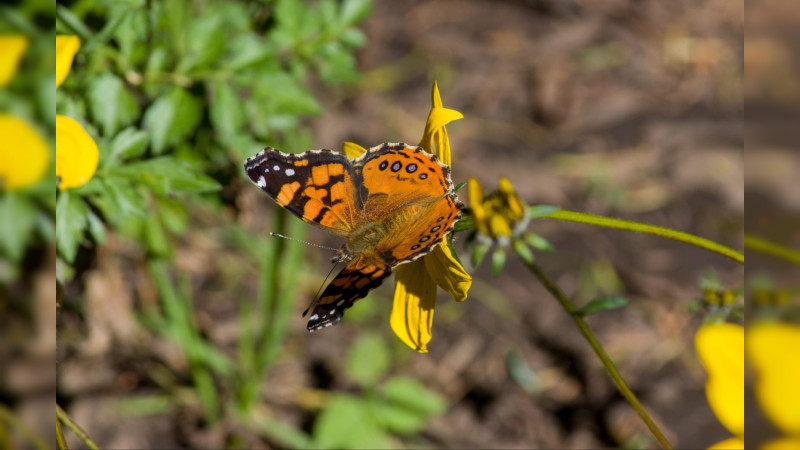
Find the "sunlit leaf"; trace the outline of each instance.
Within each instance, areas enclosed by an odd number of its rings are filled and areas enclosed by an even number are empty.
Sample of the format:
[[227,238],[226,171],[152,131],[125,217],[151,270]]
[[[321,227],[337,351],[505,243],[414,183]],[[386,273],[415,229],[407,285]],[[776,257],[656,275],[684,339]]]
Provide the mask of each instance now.
[[577,312],[582,315],[589,315],[609,310],[621,308],[625,306],[630,302],[628,299],[620,297],[609,297],[605,298],[601,298],[593,300],[588,303]]
[[349,378],[350,378],[364,386],[373,386],[383,374],[388,370],[389,364],[389,355],[387,345],[378,333],[364,333],[359,335],[355,342],[350,348],[348,352],[345,367]]

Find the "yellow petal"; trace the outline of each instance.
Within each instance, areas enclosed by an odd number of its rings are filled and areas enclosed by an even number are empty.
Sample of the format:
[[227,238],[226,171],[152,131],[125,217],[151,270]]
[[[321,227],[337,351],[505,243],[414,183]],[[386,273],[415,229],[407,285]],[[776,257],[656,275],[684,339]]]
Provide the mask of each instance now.
[[428,273],[442,289],[449,293],[455,301],[460,302],[466,300],[469,288],[471,288],[472,278],[464,269],[458,261],[452,254],[450,248],[444,242],[438,246],[428,255],[423,258]]
[[59,87],[68,75],[74,57],[80,47],[80,40],[77,36],[65,35],[56,35],[56,87]]
[[764,443],[759,446],[759,450],[800,450],[800,437],[781,437]]
[[695,336],[695,344],[698,355],[708,374],[706,385],[706,394],[711,408],[720,422],[734,435],[741,437],[744,433],[744,327],[728,323],[702,325]]
[[483,202],[483,192],[482,187],[477,179],[472,177],[468,179],[468,192],[470,207],[475,225],[477,230],[484,235],[488,236],[489,234],[487,215]]
[[56,174],[60,179],[59,186],[61,190],[80,186],[88,182],[96,171],[99,155],[97,146],[95,142],[78,122],[68,116],[56,115]]
[[0,88],[5,87],[13,77],[17,71],[21,58],[28,46],[28,39],[22,35],[4,35],[0,37]]
[[16,117],[0,113],[0,136],[4,137],[0,141],[0,188],[11,190],[30,186],[44,177],[51,157],[48,145],[42,136],[28,123]]
[[800,354],[796,353],[800,345],[800,328],[794,325],[776,322],[753,324],[747,331],[747,356],[756,372],[755,392],[758,403],[767,418],[778,428],[787,434],[800,435],[800,382]]
[[525,206],[515,191],[513,186],[507,177],[500,177],[499,186],[499,192],[503,194],[510,209],[513,214],[513,218],[519,219],[524,218]]
[[400,266],[396,270],[394,302],[390,320],[391,327],[397,336],[410,347],[421,353],[427,353],[427,344],[432,337],[431,330],[436,297],[436,283],[428,273],[424,261],[425,257]]
[[355,143],[346,141],[342,145],[342,150],[349,158],[353,159],[357,157],[366,152],[365,148]]
[[445,125],[450,122],[465,117],[459,111],[441,107],[434,107],[431,110],[427,119],[422,139],[419,144],[419,146],[432,153],[436,154],[443,163],[449,165],[451,164],[451,158],[449,150],[449,139],[446,132]]
[[726,440],[717,443],[709,447],[708,446],[708,450],[737,450],[744,449],[744,439],[736,437],[738,438],[730,438]]

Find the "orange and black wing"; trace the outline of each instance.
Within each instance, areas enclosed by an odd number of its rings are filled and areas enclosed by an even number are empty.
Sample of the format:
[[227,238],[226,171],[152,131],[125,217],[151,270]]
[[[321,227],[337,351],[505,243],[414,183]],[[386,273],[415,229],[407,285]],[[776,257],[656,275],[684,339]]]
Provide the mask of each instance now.
[[448,166],[440,162],[437,157],[420,148],[403,144],[386,143],[372,148],[353,161],[356,184],[360,187],[359,198],[366,221],[381,222],[387,230],[385,237],[378,242],[375,250],[387,264],[393,267],[402,263],[412,261],[432,251],[453,229],[456,222],[460,219],[462,206],[455,193]]
[[244,167],[249,178],[280,205],[306,222],[311,223],[338,235],[347,235],[356,223],[357,215],[355,200],[356,192],[353,182],[352,166],[350,160],[344,155],[328,150],[318,150],[308,151],[301,154],[286,154],[268,146],[260,153],[246,160]]
[[307,326],[308,331],[313,331],[336,324],[342,318],[344,311],[352,306],[358,300],[366,296],[369,291],[379,286],[385,278],[391,274],[391,268],[387,265],[370,261],[365,258],[357,258],[349,263],[327,287],[314,307]]

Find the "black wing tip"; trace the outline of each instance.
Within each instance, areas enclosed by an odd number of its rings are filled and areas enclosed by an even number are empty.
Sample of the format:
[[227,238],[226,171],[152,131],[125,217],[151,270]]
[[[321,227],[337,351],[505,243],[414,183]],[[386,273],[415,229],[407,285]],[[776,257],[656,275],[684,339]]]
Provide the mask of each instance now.
[[312,332],[335,325],[340,322],[340,321],[343,316],[343,312],[335,309],[334,310],[322,312],[323,311],[315,311],[313,315],[309,319],[307,326],[308,331]]

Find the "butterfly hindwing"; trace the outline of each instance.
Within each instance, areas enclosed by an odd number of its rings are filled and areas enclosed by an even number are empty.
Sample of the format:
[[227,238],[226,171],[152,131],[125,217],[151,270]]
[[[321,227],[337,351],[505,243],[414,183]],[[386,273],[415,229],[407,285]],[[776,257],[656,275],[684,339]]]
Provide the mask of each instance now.
[[357,258],[350,262],[325,289],[313,310],[307,326],[308,330],[312,331],[336,324],[341,318],[345,310],[349,308],[358,300],[366,296],[369,291],[379,286],[383,280],[391,274],[392,269],[387,265],[373,261],[369,261],[365,258]]
[[287,154],[267,146],[261,153],[247,159],[245,163],[245,171],[251,180],[274,199],[278,204],[302,219],[338,235],[346,235],[356,222],[355,191],[354,187],[351,162],[346,156],[327,150],[310,151],[300,154]]

